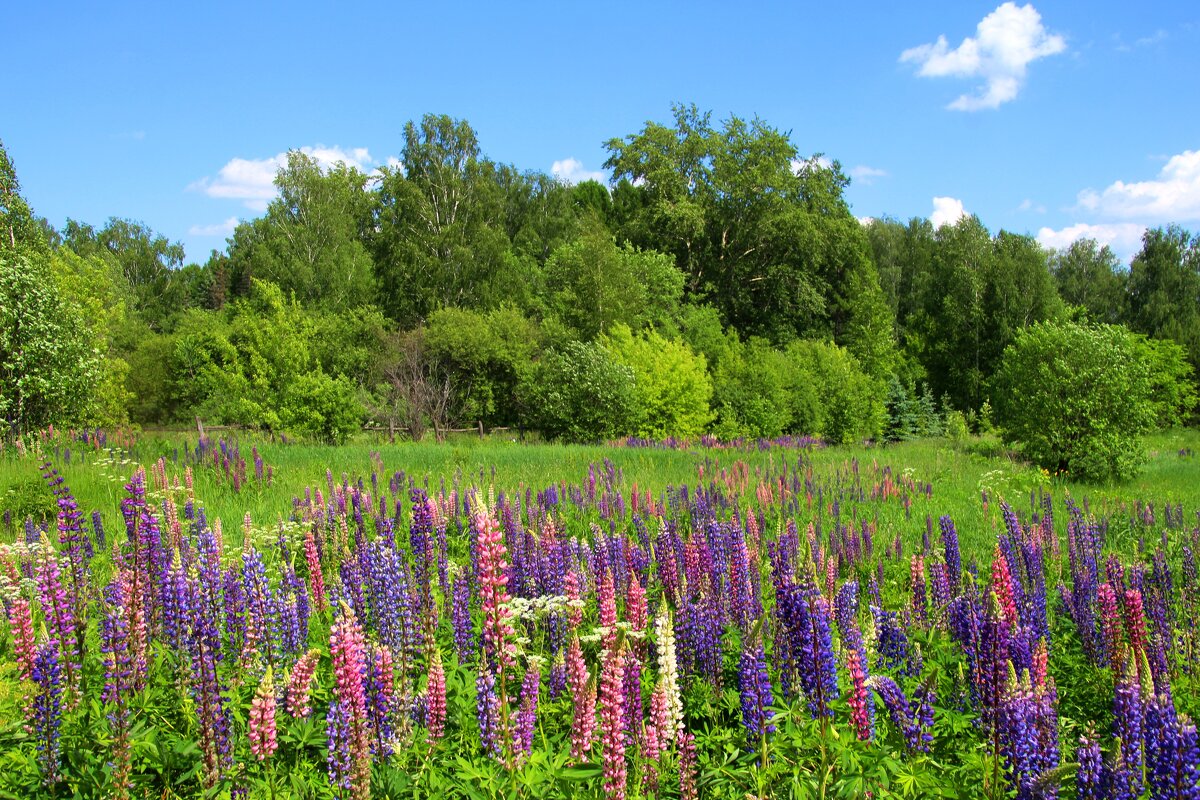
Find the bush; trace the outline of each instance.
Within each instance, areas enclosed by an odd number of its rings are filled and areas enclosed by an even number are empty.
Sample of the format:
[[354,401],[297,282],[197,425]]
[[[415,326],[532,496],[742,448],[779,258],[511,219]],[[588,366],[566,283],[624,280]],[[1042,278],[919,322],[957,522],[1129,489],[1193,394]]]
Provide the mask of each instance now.
[[634,392],[637,404],[631,430],[635,435],[653,439],[663,439],[670,436],[691,437],[703,433],[712,417],[709,406],[713,391],[703,356],[696,355],[686,344],[665,338],[654,331],[635,336],[627,326],[619,325],[601,341],[617,361],[630,369],[635,377]]
[[573,341],[547,352],[525,385],[526,407],[535,410],[530,421],[548,437],[577,442],[587,442],[612,439],[629,432],[636,409],[633,371],[617,362],[605,348],[597,344]]
[[884,391],[862,368],[857,360],[846,349],[829,342],[797,341],[788,346],[787,355],[793,364],[795,379],[810,384],[817,399],[810,418],[793,420],[794,429],[798,432],[820,435],[832,444],[849,443],[875,437],[882,431],[885,416]]
[[1125,479],[1133,475],[1145,459],[1140,437],[1151,429],[1162,412],[1161,401],[1154,398],[1155,372],[1162,369],[1150,360],[1140,339],[1121,326],[1105,325],[1089,326],[1070,322],[1037,324],[1023,330],[1005,350],[993,384],[995,419],[1005,443],[1019,445],[1025,457],[1048,470],[1068,473],[1085,480]]
[[357,399],[353,385],[344,378],[332,378],[319,371],[299,376],[289,388],[286,404],[280,415],[285,426],[291,430],[309,435],[325,443],[337,445],[343,444],[361,425],[364,411]]

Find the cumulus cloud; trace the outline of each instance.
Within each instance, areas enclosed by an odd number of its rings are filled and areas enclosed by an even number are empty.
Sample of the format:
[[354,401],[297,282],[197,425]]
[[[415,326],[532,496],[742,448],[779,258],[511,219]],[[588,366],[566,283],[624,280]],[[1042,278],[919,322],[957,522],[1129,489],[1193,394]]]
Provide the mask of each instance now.
[[884,170],[864,165],[858,165],[850,169],[849,176],[856,181],[865,185],[871,185],[875,178],[885,177],[889,174]]
[[199,237],[226,237],[230,235],[238,225],[239,221],[237,217],[230,217],[223,222],[205,225],[194,225],[189,228],[188,235]]
[[962,201],[956,198],[943,196],[932,198],[933,210],[929,218],[935,230],[944,225],[953,225],[966,214]]
[[[273,182],[277,173],[287,162],[287,152],[282,152],[268,158],[258,159],[233,158],[220,169],[215,177],[205,177],[188,186],[189,190],[200,191],[212,198],[241,200],[246,207],[256,211],[264,211],[277,192]],[[352,148],[348,150],[335,146],[316,145],[297,148],[302,152],[314,158],[325,169],[340,162],[364,172],[371,172],[377,163],[371,156],[367,148]]]
[[1100,192],[1089,188],[1079,193],[1078,202],[1081,208],[1105,216],[1122,219],[1131,219],[1158,223],[1200,221],[1200,150],[1190,150],[1171,157],[1161,169],[1157,179],[1128,183],[1118,180]]
[[551,172],[553,176],[564,183],[572,185],[590,180],[594,180],[603,184],[607,182],[607,176],[604,172],[586,170],[580,160],[569,158],[554,161],[551,168]]
[[1102,245],[1108,245],[1118,256],[1128,262],[1140,248],[1142,237],[1146,229],[1144,225],[1133,223],[1095,224],[1079,223],[1057,230],[1043,226],[1036,235],[1037,241],[1044,246],[1056,250],[1068,247],[1077,240],[1088,238],[1093,239]]
[[1063,52],[1067,48],[1063,36],[1049,33],[1043,25],[1040,15],[1032,5],[1019,6],[1007,1],[977,23],[976,37],[966,37],[958,47],[951,49],[944,35],[935,41],[902,51],[899,61],[915,63],[918,67],[917,74],[922,77],[982,78],[983,84],[972,93],[961,95],[947,106],[951,110],[972,111],[996,108],[1004,103],[1015,99],[1025,79],[1028,65],[1036,60]]
[[803,172],[806,168],[813,167],[817,167],[821,169],[830,169],[834,163],[830,159],[822,155],[818,155],[807,159],[792,160],[791,165],[793,173],[798,175]]
[[1026,212],[1032,211],[1043,215],[1047,210],[1044,205],[1035,203],[1030,199],[1026,197],[1019,205],[1017,211]]

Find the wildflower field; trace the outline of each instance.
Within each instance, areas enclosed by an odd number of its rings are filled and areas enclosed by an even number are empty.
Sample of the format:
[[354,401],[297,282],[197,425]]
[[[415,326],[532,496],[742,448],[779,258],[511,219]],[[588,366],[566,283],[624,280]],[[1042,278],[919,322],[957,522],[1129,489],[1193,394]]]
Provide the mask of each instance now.
[[1200,593],[1200,476],[1194,431],[1159,434],[1141,478],[1116,486],[1076,485],[1015,462],[986,442],[923,441],[876,448],[827,448],[808,440],[733,443],[624,441],[600,448],[467,440],[436,445],[365,442],[331,448],[268,440],[46,431],[0,450],[0,797],[161,798],[407,797],[744,798],[751,797],[1200,798],[1197,731]]

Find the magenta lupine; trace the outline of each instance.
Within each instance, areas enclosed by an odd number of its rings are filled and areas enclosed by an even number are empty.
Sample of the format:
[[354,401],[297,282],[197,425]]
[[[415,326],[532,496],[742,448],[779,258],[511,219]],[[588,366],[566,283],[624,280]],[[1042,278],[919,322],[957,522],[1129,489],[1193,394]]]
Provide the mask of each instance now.
[[582,620],[584,604],[582,593],[581,579],[576,569],[572,569],[567,572],[565,579],[565,592],[568,599],[568,623],[572,631],[577,629]]
[[278,745],[276,735],[276,697],[272,671],[269,666],[263,675],[251,704],[248,726],[248,733],[251,753],[261,762],[276,752]]
[[578,637],[574,637],[569,645],[566,659],[568,688],[572,701],[571,745],[571,758],[577,762],[582,762],[590,751],[594,734],[595,722],[596,687],[589,673]]
[[1139,679],[1143,678],[1143,666],[1147,653],[1147,635],[1141,593],[1135,589],[1128,589],[1124,591],[1122,607],[1126,631],[1130,646],[1130,659],[1138,670]]
[[1121,624],[1119,603],[1113,585],[1107,582],[1100,585],[1097,590],[1097,599],[1100,612],[1100,623],[1108,665],[1113,675],[1121,675],[1125,667],[1124,640]]
[[321,563],[316,540],[315,525],[307,531],[305,539],[305,558],[308,569],[309,593],[312,598],[317,611],[323,611],[327,605],[325,587]]
[[602,647],[607,650],[613,646],[617,637],[617,613],[614,583],[611,571],[605,570],[604,574],[597,586],[598,625],[601,629]]
[[862,660],[862,656],[858,647],[852,645],[848,648],[847,663],[847,670],[851,680],[851,687],[847,700],[851,710],[851,720],[859,740],[868,741],[872,736],[872,722],[869,712],[869,705],[871,701],[871,696],[866,684],[867,676]]
[[431,743],[436,741],[444,735],[447,710],[446,681],[444,667],[440,650],[434,642],[430,649],[429,673],[427,687],[427,699],[426,722],[428,733],[428,739]]
[[920,555],[911,556],[910,569],[912,593],[912,608],[915,619],[921,623],[925,623],[927,619],[927,593],[924,558]]
[[340,615],[331,632],[330,645],[335,683],[335,692],[339,713],[337,720],[330,727],[331,753],[335,746],[347,771],[331,771],[330,778],[334,785],[350,792],[350,796],[356,800],[370,797],[370,738],[364,677],[366,672],[366,652],[364,636],[352,609],[343,604]]
[[1011,625],[1018,625],[1020,621],[1014,598],[1012,579],[1007,560],[1003,555],[998,544],[993,551],[992,570],[992,589],[997,598],[1004,621]]
[[288,713],[295,718],[307,718],[311,712],[311,695],[317,667],[320,660],[320,651],[314,647],[304,654],[296,663],[292,669],[286,693],[286,705]]
[[651,695],[649,719],[645,727],[643,755],[650,761],[656,761],[662,753],[666,751],[668,744],[672,741],[674,732],[672,727],[666,689],[661,678]]
[[39,551],[36,573],[37,589],[50,643],[59,651],[60,657],[57,662],[65,670],[67,690],[72,692],[77,686],[79,652],[76,647],[74,612],[60,578],[59,562],[52,548],[47,546]]
[[626,793],[627,775],[625,749],[624,716],[624,689],[623,685],[625,656],[624,643],[615,644],[613,651],[606,651],[601,671],[599,695],[600,710],[600,727],[605,795],[616,800],[624,800]]

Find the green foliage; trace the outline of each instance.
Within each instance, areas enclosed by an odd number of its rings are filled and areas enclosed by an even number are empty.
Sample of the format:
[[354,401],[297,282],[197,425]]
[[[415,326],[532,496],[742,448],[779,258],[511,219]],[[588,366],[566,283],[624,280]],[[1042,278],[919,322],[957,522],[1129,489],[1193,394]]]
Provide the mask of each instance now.
[[35,525],[47,524],[55,520],[58,512],[57,500],[44,479],[39,475],[34,474],[26,477],[15,482],[0,492],[0,515],[10,519],[14,530],[27,519],[32,519]]
[[1176,226],[1152,229],[1144,234],[1142,248],[1132,262],[1129,278],[1129,324],[1134,331],[1156,338],[1173,340],[1184,347],[1193,366],[1200,370],[1200,238]]
[[87,422],[92,418],[96,403],[96,390],[102,380],[101,361],[93,334],[80,308],[64,300],[45,257],[39,256],[32,258],[0,252],[0,418],[6,419],[18,433],[54,424],[73,424]]
[[802,391],[789,392],[786,382],[791,368],[786,358],[765,340],[755,337],[743,345],[734,335],[727,352],[721,359],[714,373],[714,404],[718,419],[714,431],[719,438],[730,439],[740,437],[769,438],[778,436],[791,426],[795,412],[793,406],[804,402],[807,397]]
[[289,430],[309,435],[324,443],[338,445],[343,444],[362,424],[363,410],[356,398],[354,388],[346,378],[333,378],[320,371],[299,375],[289,386],[285,404],[278,414],[283,426]]
[[669,437],[694,437],[704,432],[712,416],[709,407],[713,387],[708,375],[704,357],[696,354],[684,343],[666,338],[653,330],[636,336],[626,325],[618,325],[600,341],[618,362],[633,372],[636,410],[630,431],[635,435],[657,440]]
[[619,362],[601,345],[594,343],[568,342],[559,348],[550,350],[544,355],[523,389],[532,420],[547,436],[574,442],[588,442],[612,439],[628,433],[638,412],[638,405],[633,370]]
[[811,417],[793,420],[794,431],[820,435],[832,444],[847,443],[875,437],[882,432],[885,413],[882,387],[862,369],[857,360],[846,349],[828,342],[798,341],[788,346],[787,355],[796,370],[797,379],[810,383],[817,399],[811,407]]
[[1082,308],[1091,321],[1114,324],[1121,322],[1125,317],[1127,301],[1126,290],[1129,274],[1122,267],[1117,257],[1107,245],[1101,246],[1093,239],[1080,239],[1051,256],[1050,267],[1062,300],[1068,305]]
[[1152,394],[1155,379],[1144,349],[1126,329],[1109,325],[1086,326],[1075,323],[1043,323],[1026,328],[1007,349],[993,383],[997,422],[1007,443],[1019,443],[1026,458],[1055,473],[1065,471],[1087,480],[1126,479],[1135,473],[1145,457],[1138,437],[1152,428],[1159,408]]
[[545,278],[548,309],[587,342],[622,324],[637,331],[645,327],[669,330],[675,328],[685,277],[675,266],[671,257],[660,253],[640,251],[627,244],[619,249],[607,232],[593,231],[573,242],[559,247],[545,265]]

